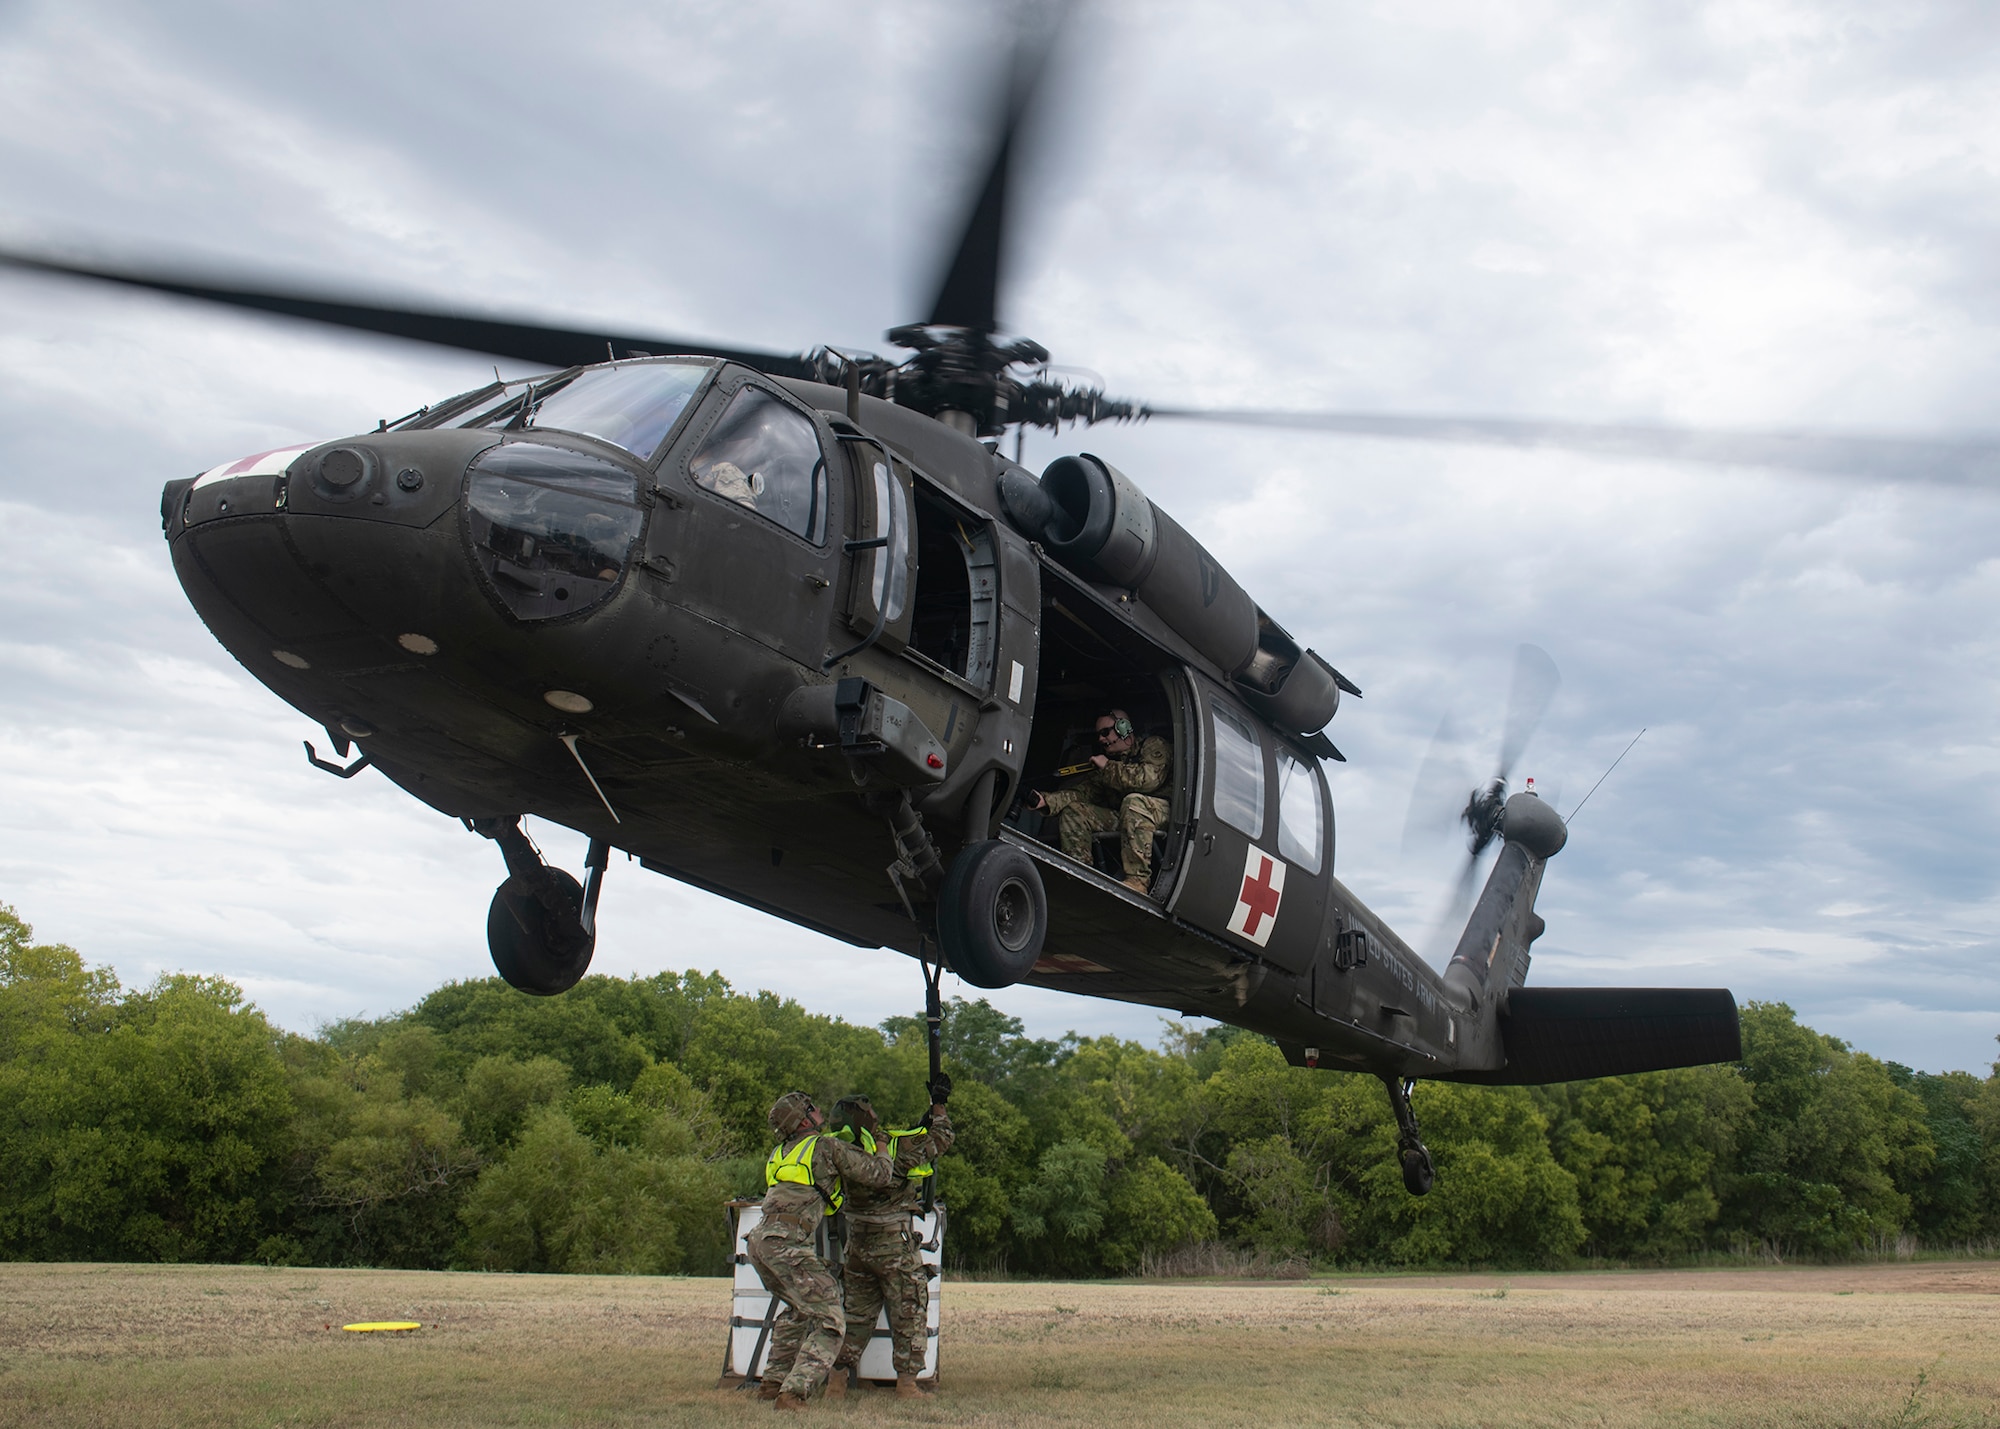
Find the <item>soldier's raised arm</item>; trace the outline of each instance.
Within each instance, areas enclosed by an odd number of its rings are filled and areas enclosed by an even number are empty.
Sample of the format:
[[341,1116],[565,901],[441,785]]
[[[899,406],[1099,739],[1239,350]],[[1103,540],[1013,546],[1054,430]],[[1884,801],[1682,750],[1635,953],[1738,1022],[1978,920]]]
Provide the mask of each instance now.
[[849,1185],[880,1189],[889,1186],[895,1178],[896,1172],[890,1158],[884,1153],[870,1153],[853,1143],[829,1135],[819,1142],[819,1154],[826,1156],[829,1171],[837,1173]]
[[894,1167],[896,1175],[906,1175],[917,1166],[933,1161],[948,1151],[954,1139],[949,1119],[942,1106],[934,1106],[931,1111],[928,1130],[924,1135],[906,1138],[898,1146]]

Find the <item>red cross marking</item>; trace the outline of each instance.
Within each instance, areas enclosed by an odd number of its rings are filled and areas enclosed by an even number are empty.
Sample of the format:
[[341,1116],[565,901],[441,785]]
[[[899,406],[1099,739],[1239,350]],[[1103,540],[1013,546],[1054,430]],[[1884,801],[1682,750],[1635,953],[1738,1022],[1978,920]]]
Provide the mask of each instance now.
[[1280,904],[1280,892],[1272,883],[1273,862],[1268,856],[1262,857],[1258,874],[1246,875],[1239,901],[1248,909],[1243,932],[1253,938],[1261,921],[1266,917],[1274,918]]

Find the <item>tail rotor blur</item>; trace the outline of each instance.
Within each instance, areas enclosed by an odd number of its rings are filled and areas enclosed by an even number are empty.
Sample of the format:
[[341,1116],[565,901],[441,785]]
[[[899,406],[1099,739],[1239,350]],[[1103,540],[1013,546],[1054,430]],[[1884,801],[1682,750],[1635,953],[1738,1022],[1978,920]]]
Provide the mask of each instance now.
[[1496,778],[1503,788],[1560,686],[1561,676],[1551,657],[1539,647],[1523,643],[1517,649],[1505,728]]
[[[1561,684],[1560,674],[1552,658],[1541,648],[1526,643],[1517,648],[1499,755],[1494,775],[1476,786],[1448,715],[1440,724],[1418,774],[1405,823],[1404,852],[1457,826],[1463,827],[1467,853],[1451,881],[1446,905],[1433,930],[1431,942],[1455,930],[1464,921],[1473,899],[1480,857],[1504,834],[1504,812],[1513,772]],[[1471,786],[1455,816],[1448,811]]]

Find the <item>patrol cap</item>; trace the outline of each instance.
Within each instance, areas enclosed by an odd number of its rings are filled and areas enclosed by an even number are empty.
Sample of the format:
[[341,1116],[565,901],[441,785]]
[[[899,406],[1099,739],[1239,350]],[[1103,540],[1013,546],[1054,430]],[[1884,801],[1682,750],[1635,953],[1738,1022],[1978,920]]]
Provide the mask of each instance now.
[[768,1121],[771,1127],[782,1136],[789,1136],[805,1119],[814,1108],[814,1104],[804,1092],[793,1090],[781,1095],[773,1104],[768,1115]]

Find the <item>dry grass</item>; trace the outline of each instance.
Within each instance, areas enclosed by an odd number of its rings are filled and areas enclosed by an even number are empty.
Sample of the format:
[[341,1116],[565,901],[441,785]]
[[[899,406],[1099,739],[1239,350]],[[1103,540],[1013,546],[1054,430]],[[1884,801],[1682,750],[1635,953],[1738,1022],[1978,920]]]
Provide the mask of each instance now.
[[[808,1413],[811,1423],[1170,1425],[2000,1425],[2000,1263],[1957,1263],[1850,1268],[1328,1279],[1248,1283],[953,1284],[947,1288],[944,1392],[913,1406],[874,1392]],[[0,1265],[0,1424],[37,1426],[743,1424],[768,1422],[768,1407],[715,1388],[729,1297],[725,1281],[224,1268]],[[420,1319],[424,1330],[404,1337],[341,1334],[341,1322],[377,1318]]]

